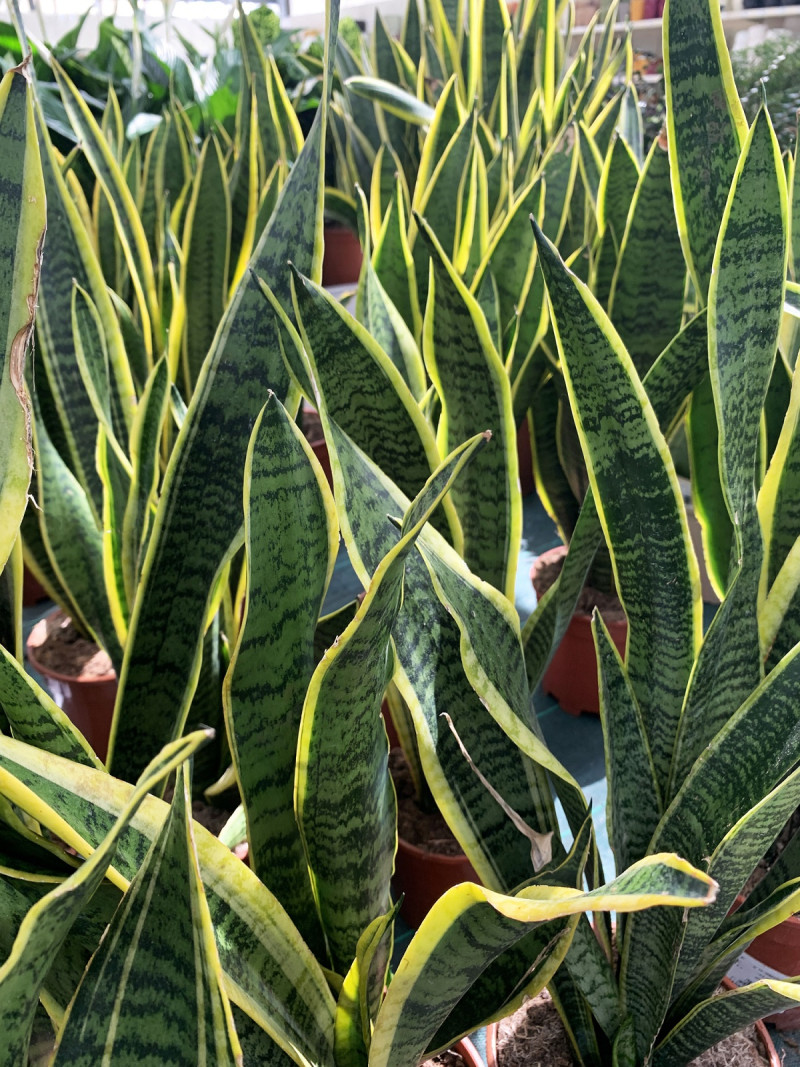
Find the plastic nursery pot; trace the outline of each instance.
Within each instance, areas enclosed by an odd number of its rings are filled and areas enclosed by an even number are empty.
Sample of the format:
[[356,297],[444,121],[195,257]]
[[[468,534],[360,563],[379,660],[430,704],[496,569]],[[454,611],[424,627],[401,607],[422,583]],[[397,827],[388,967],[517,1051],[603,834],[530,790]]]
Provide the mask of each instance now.
[[[738,986],[765,978],[783,980],[800,974],[800,917],[791,916],[781,923],[755,938],[730,970],[729,976]],[[800,1029],[800,1006],[768,1017],[766,1020],[782,1030]]]
[[[575,612],[565,633],[542,679],[542,688],[557,700],[562,709],[572,715],[578,715],[582,712],[599,713],[600,708],[596,654],[591,629],[591,617],[587,614]],[[605,619],[610,635],[621,655],[625,654],[628,627],[627,620],[623,618],[614,620]],[[555,561],[567,552],[563,545],[545,552],[535,561],[531,570],[531,578],[538,598],[546,591],[538,586],[537,573],[540,563]]]
[[36,622],[26,642],[26,655],[33,669],[45,679],[53,699],[86,738],[99,758],[104,761],[107,757],[109,737],[117,690],[117,678],[114,672],[98,675],[80,674],[72,675],[57,671],[43,664],[38,656],[38,650],[45,641],[48,631],[48,620],[52,620],[57,611]]
[[363,253],[357,235],[347,227],[327,223],[324,228],[324,252],[322,274],[322,284],[328,286],[353,283],[358,281],[363,257]]
[[[757,1021],[754,1026],[762,1044],[770,1067],[781,1067],[781,1060],[763,1021]],[[499,1023],[495,1022],[486,1027],[486,1059],[487,1067],[503,1067],[498,1062],[498,1039]],[[723,978],[722,985],[727,989],[732,989],[736,987],[736,983],[727,978]],[[547,1067],[546,1061],[540,1067]]]
[[396,895],[405,894],[400,913],[405,922],[413,929],[418,929],[428,912],[439,898],[449,889],[463,882],[480,883],[480,879],[466,856],[462,854],[454,856],[436,854],[424,850],[398,837],[398,844],[393,881],[393,887]]

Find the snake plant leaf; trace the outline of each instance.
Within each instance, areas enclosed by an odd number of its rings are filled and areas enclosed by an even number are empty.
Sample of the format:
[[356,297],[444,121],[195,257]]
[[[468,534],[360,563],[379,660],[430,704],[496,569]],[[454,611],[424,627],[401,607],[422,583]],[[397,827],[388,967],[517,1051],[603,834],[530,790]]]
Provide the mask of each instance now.
[[275,397],[269,400],[254,427],[245,468],[245,542],[248,578],[245,614],[223,688],[231,750],[246,817],[251,867],[281,902],[309,945],[318,947],[323,959],[324,950],[303,849],[294,813],[294,773],[301,712],[306,691],[315,667],[313,645],[316,625],[336,556],[338,531],[332,497],[326,481],[303,436]]
[[[626,669],[641,712],[658,783],[666,788],[682,703],[702,627],[698,577],[674,468],[653,409],[628,355],[600,306],[582,283],[567,272],[556,252],[536,226],[536,233],[567,385],[601,522],[609,542],[620,599],[636,623],[629,630]],[[619,498],[619,469],[626,469],[641,487],[633,497]]]
[[564,135],[542,166],[546,192],[544,212],[540,222],[546,236],[559,246],[566,227],[578,176],[580,148],[577,138]]
[[[675,856],[656,855],[643,860],[608,884],[588,893],[564,887],[536,886],[519,891],[515,896],[504,896],[468,883],[451,889],[435,904],[409,946],[389,988],[374,1032],[370,1062],[375,1067],[398,1067],[419,1060],[442,1022],[484,968],[490,945],[495,957],[526,935],[535,924],[588,911],[632,912],[658,903],[680,907],[700,907],[714,899],[714,882]],[[532,995],[547,982],[567,950],[572,930],[568,926],[566,935],[538,972],[537,981],[526,991]],[[480,930],[480,949],[473,948],[473,937]]]
[[384,691],[395,669],[390,640],[402,600],[405,561],[423,527],[457,476],[488,439],[480,434],[456,450],[431,477],[405,513],[400,539],[378,566],[355,618],[319,665],[308,688],[298,738],[295,805],[320,914],[335,969],[342,973],[356,954],[358,940],[371,921],[389,910],[389,887],[396,844],[396,803],[388,772],[388,744],[379,711]]
[[[214,925],[226,994],[296,1062],[310,1061],[325,1067],[333,1067],[332,1039],[335,1004],[323,972],[276,900],[248,868],[205,829],[196,824],[194,831],[199,866]],[[132,786],[93,769],[82,767],[7,738],[0,737],[0,770],[4,771],[2,792],[82,855],[99,845],[134,791]],[[109,876],[123,891],[135,875],[163,824],[168,807],[154,796],[148,797],[120,839]]]
[[[795,696],[800,664],[797,647],[755,690],[710,743],[702,758],[697,760],[665,814],[651,843],[651,849],[678,847],[682,855],[699,862],[713,853],[727,832],[754,805],[760,802],[796,765],[792,752],[786,750],[785,739],[796,726],[798,713]],[[674,952],[676,930],[673,917],[664,914],[632,919],[626,925],[621,971],[624,1000],[637,1022],[637,1047],[642,1054],[656,1036],[665,1016],[672,982],[645,983],[643,973],[652,974],[655,966],[664,976],[673,974],[676,963]]]
[[[403,605],[393,636],[400,670],[394,680],[412,715],[425,776],[439,807],[485,883],[510,888],[531,875],[530,844],[514,827],[506,813],[479,782],[441,714],[445,710],[455,724],[467,750],[481,755],[482,770],[507,802],[528,824],[546,832],[556,827],[549,788],[544,777],[494,721],[465,675],[451,666],[459,661],[459,630],[432,590],[430,575],[421,558],[414,554],[407,559]],[[321,412],[326,439],[338,458],[339,480],[335,488],[345,542],[354,567],[365,588],[382,558],[397,541],[397,529],[386,516],[404,512],[408,501],[327,416],[323,393]],[[518,619],[505,598],[498,593],[481,613],[490,633],[508,627],[513,636],[500,635],[494,639],[501,645],[518,639]],[[484,594],[487,588],[469,574],[458,555],[451,559]],[[463,816],[460,797],[469,796],[469,819]],[[351,526],[349,515],[359,514],[360,522]]]
[[125,262],[137,297],[146,349],[151,357],[161,344],[161,318],[152,263],[146,237],[135,204],[118,163],[91,112],[77,88],[60,65],[54,61],[53,70],[66,109],[73,127],[80,137],[84,152],[94,172],[112,215],[116,234],[125,257]]
[[[280,349],[279,328],[252,273],[243,277],[218,329],[172,453],[136,600],[122,670],[110,746],[110,766],[115,774],[133,778],[146,755],[164,737],[179,734],[195,682],[206,610],[215,577],[239,534],[243,520],[242,501],[234,472],[242,470],[252,427],[271,387],[279,398],[286,396],[290,386]],[[268,279],[281,301],[287,301],[290,284],[286,263],[290,256],[301,269],[318,272],[321,268],[324,152],[324,135],[330,86],[328,81],[312,131],[281,192],[277,208],[254,253],[251,271]],[[338,2],[331,0],[328,22],[328,54],[334,48],[338,23]]]
[[427,369],[441,399],[442,411],[439,431],[443,448],[481,428],[490,428],[494,436],[492,447],[483,452],[454,487],[452,496],[464,534],[464,560],[475,573],[512,599],[521,532],[521,499],[517,490],[518,477],[515,428],[509,381],[493,343],[483,313],[456,273],[433,232],[424,219],[418,222],[433,259],[432,278],[425,318],[423,348]]
[[104,581],[102,533],[96,525],[83,490],[53,446],[38,412],[34,424],[34,439],[38,465],[39,504],[43,511],[42,531],[48,553],[60,584],[69,591],[72,606],[78,613],[77,624],[86,628],[96,642],[104,648],[115,665],[119,665],[122,655],[110,609]]
[[406,210],[402,182],[398,175],[394,198],[387,211],[374,246],[372,264],[379,279],[393,305],[398,309],[413,337],[418,338],[421,334],[422,322],[418,299],[414,263],[406,230]]
[[[477,1022],[506,1015],[514,1011],[528,994],[528,988],[540,985],[539,967],[550,963],[549,956],[554,950],[561,958],[571,931],[578,928],[569,918],[558,918],[537,925],[512,946],[507,948],[487,965],[449,1014],[429,1044],[436,1047],[454,1041],[466,1031],[475,1027]],[[581,887],[591,846],[592,830],[590,819],[585,819],[577,834],[570,851],[561,862],[548,864],[533,878],[517,888],[551,886],[577,888]],[[599,949],[599,942],[587,924],[590,933]]]
[[598,192],[598,226],[601,236],[601,245],[598,253],[594,291],[600,303],[606,308],[631,205],[639,178],[639,168],[632,152],[623,137],[616,137],[605,159]]
[[800,987],[795,983],[771,980],[762,980],[755,983],[726,992],[702,1003],[668,1034],[656,1047],[653,1053],[653,1067],[678,1067],[689,1062],[723,1038],[744,1028],[766,1015],[796,1006],[800,999]]
[[608,806],[607,823],[610,842],[619,868],[624,869],[644,856],[663,811],[662,796],[656,776],[641,712],[621,659],[600,615],[596,611],[592,623],[600,683],[600,709],[603,732],[608,789]]
[[708,863],[708,873],[720,886],[717,901],[706,910],[701,921],[695,913],[688,917],[676,977],[676,988],[680,989],[691,977],[701,958],[703,952],[734,905],[737,896],[764,854],[764,843],[775,839],[800,802],[800,770],[797,770],[739,819],[718,845]]
[[2,194],[0,198],[0,229],[3,252],[0,260],[3,264],[0,287],[0,428],[0,570],[5,566],[12,550],[26,507],[33,462],[31,443],[31,411],[24,380],[27,349],[33,328],[45,225],[45,192],[27,77],[23,68],[8,71],[0,83],[0,140],[2,163]]
[[[450,258],[455,258],[460,230],[457,215],[453,210],[453,202],[462,203],[463,189],[468,181],[472,154],[475,149],[477,116],[474,111],[466,117],[444,149],[426,186],[421,186],[418,174],[412,206],[416,217],[422,215],[429,229],[433,231]],[[421,294],[427,292],[429,253],[428,246],[417,238],[413,246],[418,288]],[[435,140],[428,136],[423,155],[427,152],[429,143]]]
[[[26,1059],[32,1021],[41,988],[56,954],[77,917],[102,881],[124,830],[148,792],[190,755],[208,737],[202,732],[187,737],[165,748],[148,766],[110,830],[87,861],[64,882],[56,887],[31,908],[22,923],[10,953],[0,970],[0,1019],[5,1039],[0,1058],[3,1067],[16,1067]],[[3,791],[7,793],[8,783],[14,772],[7,763],[0,772]],[[12,742],[4,740],[5,751]]]
[[72,722],[38,683],[24,671],[19,662],[4,648],[0,646],[0,704],[7,719],[12,736],[21,741],[88,766],[102,767],[102,763]]
[[485,276],[491,272],[497,286],[500,309],[500,326],[504,330],[515,317],[518,309],[522,309],[528,297],[536,265],[533,239],[529,221],[530,214],[541,217],[543,208],[544,188],[537,180],[521,192],[492,239],[484,257],[476,272],[470,288],[473,295],[477,292]]
[[[330,414],[366,454],[413,500],[439,462],[436,441],[412,394],[399,372],[362,326],[353,319],[341,303],[319,286],[295,273],[296,312],[308,354],[313,364],[312,376],[325,397]],[[460,530],[454,506],[445,499],[442,518],[436,517],[440,527],[451,532]]]
[[711,380],[707,377],[695,387],[687,413],[686,434],[692,473],[692,489],[695,511],[702,530],[704,551],[708,566],[710,582],[720,595],[725,592],[731,580],[730,567],[734,535],[733,528],[720,481],[719,464],[719,441],[717,419]]
[[211,347],[217,327],[222,317],[226,300],[230,252],[230,200],[224,162],[219,144],[214,138],[206,141],[203,147],[185,219],[183,244],[186,303],[186,324],[183,355],[186,396],[191,396],[203,362]]
[[[23,562],[22,539],[19,535],[15,541],[6,564],[0,572],[0,647],[7,648],[20,663],[23,658],[23,627],[22,604]],[[0,731],[8,733],[8,720],[0,709]]]
[[685,0],[671,0],[664,14],[664,69],[666,92],[667,127],[675,209],[685,257],[701,302],[705,302],[711,276],[714,253],[730,187],[747,131],[746,119],[735,87],[729,54],[725,42],[720,11],[716,5]]
[[121,558],[128,604],[133,602],[141,571],[141,564],[145,550],[155,508],[159,477],[159,444],[166,416],[169,397],[168,361],[164,355],[156,364],[146,383],[137,410],[130,437],[130,453],[132,468],[130,491],[123,518]]
[[96,417],[90,397],[86,390],[76,356],[73,331],[64,325],[70,323],[74,283],[91,293],[102,322],[102,332],[117,381],[128,380],[124,390],[129,403],[124,418],[130,420],[135,403],[135,395],[126,356],[124,342],[87,228],[69,192],[48,137],[42,136],[42,165],[48,204],[48,254],[43,264],[40,288],[39,339],[45,370],[55,399],[60,423],[66,438],[70,463],[80,482],[88,491],[88,500],[98,521],[102,511],[102,489],[95,467]]
[[[658,138],[654,142],[643,169],[632,201],[608,303],[608,314],[632,358],[638,374],[643,377],[654,361],[681,328],[685,285],[685,265],[674,214],[670,209],[670,167],[665,138]],[[659,271],[653,272],[650,265],[658,261]]]
[[131,480],[129,462],[123,464],[110,444],[109,435],[101,426],[98,430],[97,467],[103,486],[102,562],[105,588],[110,612],[119,644],[124,645],[129,625],[130,607],[125,586],[122,556],[122,544],[125,508],[129,497]]
[[253,27],[245,15],[242,5],[238,4],[238,25],[240,29],[241,53],[245,76],[252,89],[257,105],[259,136],[267,170],[271,169],[274,163],[281,158],[283,154],[278,125],[271,106],[268,89],[269,80],[266,55]]
[[[184,768],[178,769],[175,798],[161,832],[129,888],[83,978],[60,1031],[54,1063],[88,1067],[106,1056],[121,1060],[192,1065],[208,1061],[227,1067],[243,1061],[227,997],[220,987],[219,966],[210,915],[203,891],[192,840],[190,784]],[[151,1021],[145,1034],[141,1025],[144,1018]]]
[[382,79],[361,75],[354,75],[345,80],[345,85],[350,91],[383,107],[391,114],[418,126],[428,126],[434,118],[434,109],[418,98],[397,85]]
[[[109,364],[109,354],[98,310],[88,292],[74,282],[72,289],[71,318],[73,341],[73,357],[78,367],[85,391],[90,401],[93,417],[91,421],[96,453],[96,438],[98,426],[102,428],[122,467],[130,474],[130,465],[127,454],[128,440],[128,414],[135,408],[136,397],[131,384],[131,391],[123,403],[112,383]],[[69,404],[67,396],[62,399]]]
[[395,915],[399,907],[397,903],[385,916],[378,917],[370,924],[359,939],[355,958],[344,980],[337,1004],[335,1048],[337,1067],[365,1067],[371,1040],[372,1020],[377,1014],[386,981],[386,961],[391,953],[391,940]]
[[722,607],[709,628],[693,676],[681,722],[673,767],[671,793],[678,789],[692,763],[763,676],[757,617],[742,605],[758,603],[763,557],[762,537],[754,490],[760,471],[760,441],[762,413],[775,359],[783,302],[783,281],[787,270],[786,194],[779,149],[766,112],[761,110],[752,128],[736,172],[720,233],[709,292],[709,366],[719,429],[719,468],[726,505],[733,524],[735,557],[739,561]]

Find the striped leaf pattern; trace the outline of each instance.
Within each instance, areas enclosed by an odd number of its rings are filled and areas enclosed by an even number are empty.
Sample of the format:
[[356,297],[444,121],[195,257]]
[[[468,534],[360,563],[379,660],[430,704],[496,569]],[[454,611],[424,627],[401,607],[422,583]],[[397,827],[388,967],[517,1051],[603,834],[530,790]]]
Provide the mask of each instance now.
[[0,647],[0,703],[13,737],[28,744],[82,764],[99,767],[103,765],[78,730],[45,690],[25,672],[20,664],[4,647]]
[[708,291],[715,249],[730,187],[746,134],[746,122],[733,80],[730,58],[725,46],[720,11],[714,4],[698,3],[693,0],[670,0],[664,15],[664,58],[668,138],[676,213],[685,255],[700,299],[704,302]]
[[761,420],[776,351],[783,301],[783,282],[787,267],[786,228],[786,194],[779,150],[767,114],[762,110],[753,125],[733,184],[717,248],[709,297],[709,359],[711,383],[718,415],[721,483],[734,531],[737,569],[721,610],[707,634],[687,698],[675,760],[674,781],[679,784],[697,756],[762,677],[758,624],[751,607],[757,603],[763,558],[762,536],[756,507],[755,484],[759,473]]
[[[554,249],[537,228],[539,252],[549,293],[564,372],[599,513],[612,554],[618,591],[631,620],[626,667],[642,716],[658,783],[666,786],[681,707],[700,631],[700,600],[696,567],[690,553],[688,534],[675,473],[653,410],[627,353],[588,289],[567,272]],[[620,493],[620,469],[628,473],[626,484],[638,484],[635,492]]]
[[493,435],[492,446],[481,455],[454,488],[453,498],[464,533],[464,560],[477,575],[512,598],[521,533],[521,500],[516,489],[518,477],[515,428],[508,378],[490,336],[484,314],[458,277],[435,236],[424,220],[418,221],[432,254],[433,281],[426,309],[423,348],[428,371],[443,404],[439,432],[443,449],[479,430],[490,429]]
[[[40,991],[58,950],[87,902],[101,883],[125,829],[149,791],[178,766],[208,737],[203,733],[187,736],[161,752],[151,763],[106,833],[102,833],[91,856],[68,880],[57,886],[27,912],[8,957],[0,969],[0,1021],[4,1035],[3,1045],[0,1049],[0,1063],[5,1067],[17,1067],[26,1060],[31,1027]],[[14,763],[4,758],[0,769],[4,792],[8,794],[8,779],[14,776]],[[3,739],[4,753],[16,743]],[[16,742],[23,751],[27,747]]]
[[632,358],[638,374],[642,377],[681,328],[685,285],[685,266],[678,232],[670,201],[670,165],[665,141],[658,139],[654,142],[640,177],[632,202],[608,304],[609,315]]
[[[214,926],[226,994],[282,1049],[324,1067],[333,1067],[332,1031],[335,1005],[321,969],[274,897],[242,862],[206,830],[197,825],[193,828],[201,875]],[[7,738],[0,738],[0,770],[3,774],[3,793],[24,808],[33,806],[34,817],[83,855],[99,845],[132,795],[133,787],[96,770],[85,768]],[[114,858],[115,881],[124,890],[135,875],[162,827],[168,806],[154,797],[148,797],[128,829],[121,835]],[[171,751],[193,741],[191,737],[172,744]]]
[[225,682],[224,698],[231,749],[246,816],[250,867],[278,898],[306,940],[322,954],[322,942],[304,854],[294,814],[294,771],[302,705],[315,664],[313,644],[316,624],[336,554],[338,528],[329,487],[305,440],[276,397],[271,397],[255,425],[245,468],[245,547],[247,555],[247,597],[244,618]]
[[0,418],[0,568],[4,567],[12,550],[26,506],[33,462],[30,425],[31,413],[24,382],[27,347],[32,332],[41,258],[41,247],[45,226],[45,198],[40,161],[26,72],[12,69],[0,80],[0,156],[2,163],[0,198],[0,241],[3,251],[0,257]]
[[[371,1062],[376,1067],[400,1067],[419,1060],[448,1014],[485,967],[487,955],[493,958],[525,936],[538,923],[591,910],[634,911],[657,903],[691,907],[701,906],[714,895],[713,882],[676,857],[652,856],[625,872],[615,881],[588,894],[576,889],[536,886],[505,897],[468,883],[451,889],[435,904],[406,952],[390,986],[373,1039]],[[532,994],[549,980],[568,944],[568,933],[557,950],[551,953],[528,992]]]
[[[275,320],[253,275],[244,276],[219,326],[171,458],[136,601],[122,670],[109,756],[112,772],[127,778],[135,777],[148,753],[162,738],[179,733],[186,713],[198,660],[209,590],[243,523],[241,487],[232,473],[242,469],[252,428],[270,387],[280,399],[287,396],[288,383]],[[322,177],[328,88],[313,129],[282,191],[278,205],[253,254],[252,271],[268,279],[280,299],[288,302],[289,283],[287,259],[310,272],[321,263]],[[335,42],[339,7],[334,0],[330,8],[328,52]],[[308,202],[317,205],[314,213],[307,210]]]
[[178,771],[174,801],[160,833],[130,886],[84,976],[61,1029],[54,1063],[89,1067],[105,1057],[128,1062],[184,1064],[189,1067],[208,1062],[227,1067],[243,1062],[229,1003],[220,986],[219,965],[208,906],[204,896],[192,840],[190,780],[184,766]]
[[388,746],[379,706],[395,665],[390,640],[402,599],[405,560],[424,525],[451,484],[486,439],[480,435],[456,450],[432,476],[405,514],[399,540],[378,567],[355,618],[321,662],[312,679],[304,705],[298,747],[296,785],[297,818],[307,853],[315,894],[335,969],[343,974],[356,953],[359,938],[371,922],[390,909],[389,886],[396,844],[396,804],[388,773]]

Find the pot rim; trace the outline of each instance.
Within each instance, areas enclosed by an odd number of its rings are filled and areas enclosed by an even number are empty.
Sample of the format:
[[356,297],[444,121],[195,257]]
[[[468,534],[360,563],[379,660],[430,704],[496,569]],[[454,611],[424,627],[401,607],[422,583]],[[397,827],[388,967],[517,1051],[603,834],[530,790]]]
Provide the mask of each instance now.
[[48,618],[61,609],[56,608],[35,623],[25,643],[26,657],[35,671],[45,677],[50,678],[69,684],[93,685],[98,684],[107,684],[116,680],[117,676],[115,670],[102,675],[87,675],[80,673],[76,675],[69,675],[55,670],[41,663],[36,654],[41,642],[34,643],[33,639],[39,629],[44,629]]

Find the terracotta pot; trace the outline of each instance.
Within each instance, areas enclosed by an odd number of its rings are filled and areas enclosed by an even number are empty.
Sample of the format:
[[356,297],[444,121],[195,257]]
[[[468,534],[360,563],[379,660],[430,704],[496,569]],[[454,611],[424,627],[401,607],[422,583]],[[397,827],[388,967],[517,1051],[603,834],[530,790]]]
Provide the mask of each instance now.
[[[759,1021],[754,1026],[763,1045],[770,1067],[781,1067],[781,1060],[763,1021]],[[497,1040],[499,1023],[490,1023],[486,1030],[486,1055],[487,1067],[498,1067],[497,1048]],[[729,989],[735,988],[735,983],[724,977],[722,984]],[[541,1067],[548,1067],[544,1063]]]
[[453,1051],[459,1054],[464,1062],[465,1067],[484,1067],[483,1061],[473,1043],[468,1038],[464,1038],[453,1047]]
[[390,748],[402,747],[395,727],[393,721],[388,701],[384,699],[381,706],[381,712],[386,730]]
[[531,495],[535,489],[535,483],[533,469],[532,447],[529,424],[526,417],[521,424],[517,433],[517,446],[520,487],[523,496]]
[[26,655],[33,669],[45,679],[49,690],[54,700],[86,738],[100,759],[106,761],[110,731],[117,690],[117,678],[113,671],[99,676],[85,675],[69,675],[55,671],[41,663],[37,656],[38,649],[44,642],[47,631],[47,620],[52,616],[48,616],[34,625],[26,643]]
[[[781,980],[800,974],[800,918],[792,916],[755,939],[739,958],[729,972],[729,977],[739,986],[764,978],[773,978]],[[767,1020],[783,1030],[800,1029],[800,1006],[768,1017]]]
[[449,889],[463,882],[480,882],[478,875],[465,855],[447,856],[426,851],[398,837],[398,844],[393,881],[393,887],[396,895],[405,894],[400,913],[405,922],[413,929],[417,929],[435,902]]
[[[555,697],[562,709],[572,715],[588,712],[598,714],[600,709],[596,654],[591,629],[591,616],[575,612],[565,633],[542,679],[542,686],[545,691]],[[624,656],[628,629],[627,619],[605,620],[610,634],[620,654]],[[552,560],[564,555],[566,550],[562,545],[541,554],[541,559]],[[543,594],[534,578],[535,562],[530,573],[538,597]]]
[[358,280],[363,258],[363,254],[358,237],[354,232],[345,226],[326,224],[324,230],[324,252],[322,274],[323,285],[332,285],[354,283]]

